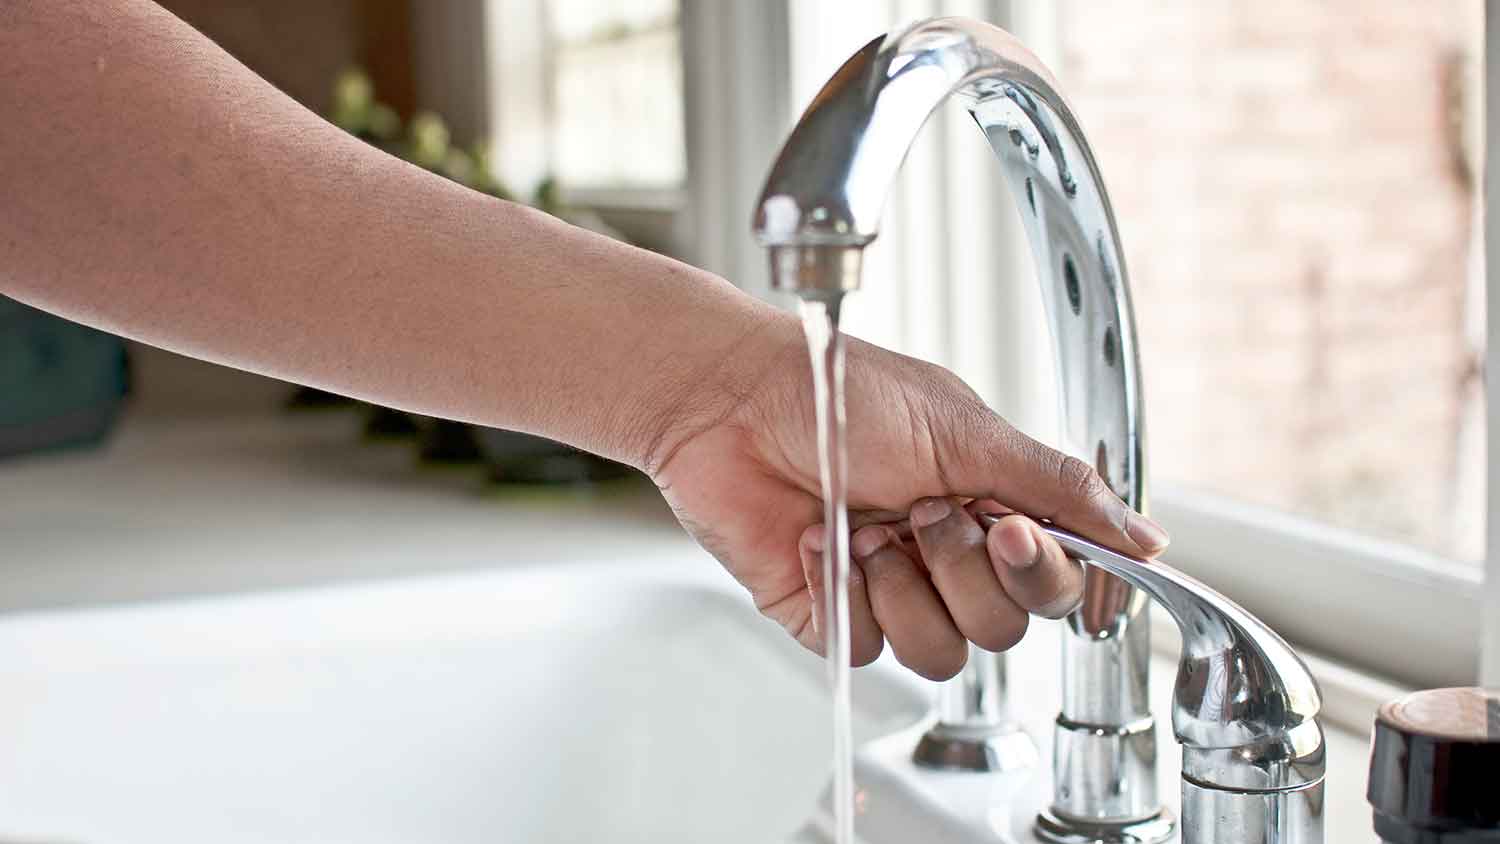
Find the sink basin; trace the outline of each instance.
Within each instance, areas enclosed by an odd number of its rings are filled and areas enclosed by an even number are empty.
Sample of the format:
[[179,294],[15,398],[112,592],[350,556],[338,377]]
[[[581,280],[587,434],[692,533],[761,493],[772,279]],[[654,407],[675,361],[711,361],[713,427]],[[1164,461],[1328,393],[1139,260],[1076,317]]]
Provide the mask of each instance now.
[[[603,561],[128,607],[39,613],[0,620],[0,653],[5,689],[0,698],[0,840],[78,842],[495,842],[500,841],[759,842],[788,840],[813,813],[828,772],[829,734],[822,665],[764,619],[702,558],[677,568]],[[856,673],[856,740],[865,740],[913,724],[927,707],[922,686],[886,663]]]
[[[0,842],[37,844],[305,842],[827,842],[828,709],[822,664],[757,614],[722,569],[684,535],[658,497],[596,490],[583,495],[516,491],[479,496],[459,474],[412,471],[406,448],[360,445],[358,418],[306,417],[126,426],[110,450],[7,466],[0,476],[0,576]],[[1039,768],[990,778],[915,769],[909,761],[931,688],[885,657],[854,675],[858,835],[864,844],[1032,842],[1031,819],[1050,794],[1051,720],[1060,708],[1059,623],[1034,620],[1024,641],[1008,655],[1012,705],[1043,754]],[[1369,841],[1369,812],[1363,793],[1368,735],[1330,729],[1327,842]],[[1153,711],[1170,712],[1176,663],[1168,621],[1151,675]],[[1166,728],[1159,730],[1159,794],[1176,810],[1179,752]]]

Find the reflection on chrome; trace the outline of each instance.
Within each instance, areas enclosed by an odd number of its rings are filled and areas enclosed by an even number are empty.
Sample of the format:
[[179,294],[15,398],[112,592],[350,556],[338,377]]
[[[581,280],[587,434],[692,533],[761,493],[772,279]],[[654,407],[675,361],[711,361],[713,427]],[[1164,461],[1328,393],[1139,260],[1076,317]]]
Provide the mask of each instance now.
[[[756,210],[754,233],[770,250],[774,286],[806,298],[834,298],[859,287],[861,249],[875,238],[886,196],[909,146],[933,109],[952,97],[968,108],[1005,171],[1028,234],[1054,339],[1063,408],[1062,449],[1090,461],[1113,490],[1137,510],[1145,507],[1140,375],[1126,270],[1113,216],[1094,155],[1050,73],[1017,40],[994,26],[962,19],[931,19],[872,41],[848,60],[818,94],[793,130],[774,165]],[[1155,788],[1155,726],[1147,702],[1149,638],[1144,611],[1147,595],[1162,603],[1182,627],[1185,645],[1173,712],[1174,731],[1184,746],[1183,838],[1196,843],[1221,840],[1221,828],[1239,841],[1296,842],[1321,840],[1322,747],[1317,691],[1301,662],[1273,632],[1228,600],[1178,572],[1122,557],[1048,526],[1070,551],[1091,560],[1083,605],[1068,618],[1063,650],[1063,691],[1055,738],[1052,805],[1038,818],[1037,833],[1054,842],[1156,842],[1171,836],[1175,822],[1160,805]],[[993,739],[1012,729],[997,702],[1004,692],[1002,658],[986,654],[992,665],[962,674],[918,759],[986,771],[1013,766],[1025,752]]]

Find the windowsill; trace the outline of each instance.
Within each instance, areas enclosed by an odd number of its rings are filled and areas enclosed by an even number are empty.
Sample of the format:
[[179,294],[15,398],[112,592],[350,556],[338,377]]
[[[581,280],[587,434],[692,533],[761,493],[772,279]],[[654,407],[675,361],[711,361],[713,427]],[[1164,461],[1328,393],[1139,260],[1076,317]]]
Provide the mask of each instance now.
[[1383,676],[1416,688],[1474,684],[1480,637],[1482,578],[1480,571],[1415,550],[1318,525],[1307,520],[1194,491],[1168,487],[1153,495],[1153,515],[1171,530],[1174,540],[1164,559],[1233,598],[1288,639],[1339,664],[1354,666],[1371,676]]
[[560,190],[560,197],[564,205],[616,212],[645,212],[663,214],[675,214],[687,206],[687,191],[683,188],[618,187],[565,187]]

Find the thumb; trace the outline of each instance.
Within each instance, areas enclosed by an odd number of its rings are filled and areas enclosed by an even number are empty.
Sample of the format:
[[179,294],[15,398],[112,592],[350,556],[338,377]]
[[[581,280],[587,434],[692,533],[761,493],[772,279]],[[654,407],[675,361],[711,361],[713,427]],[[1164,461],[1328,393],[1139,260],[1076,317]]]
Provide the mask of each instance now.
[[1117,551],[1150,558],[1162,552],[1170,542],[1167,532],[1160,525],[1126,505],[1110,488],[1093,466],[1025,435],[986,407],[982,413],[970,414],[954,433],[954,447],[941,468],[954,487],[954,493],[977,498],[991,498],[1033,517],[1045,519]]

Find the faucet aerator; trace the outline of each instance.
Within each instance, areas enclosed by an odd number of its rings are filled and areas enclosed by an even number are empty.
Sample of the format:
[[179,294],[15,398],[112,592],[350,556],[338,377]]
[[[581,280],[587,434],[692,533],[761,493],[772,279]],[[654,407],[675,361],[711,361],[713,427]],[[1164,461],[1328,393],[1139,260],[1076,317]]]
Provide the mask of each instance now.
[[793,293],[804,299],[833,299],[858,288],[862,264],[863,245],[821,245],[788,244],[769,246],[772,289]]

